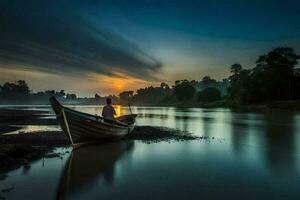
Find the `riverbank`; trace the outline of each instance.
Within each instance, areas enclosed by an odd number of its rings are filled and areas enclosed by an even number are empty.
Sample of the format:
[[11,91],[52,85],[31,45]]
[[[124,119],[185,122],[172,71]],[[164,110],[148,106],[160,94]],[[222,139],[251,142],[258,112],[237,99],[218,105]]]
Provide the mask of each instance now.
[[[15,131],[21,128],[19,127],[9,125],[12,124],[23,124],[21,125],[28,124],[30,125],[35,124],[48,124],[40,118],[49,112],[30,110],[8,109],[1,108],[0,111],[0,175],[0,179],[5,177],[5,173],[11,170],[18,168],[22,166],[29,167],[29,163],[34,160],[39,159],[52,149],[51,142],[49,144],[48,141],[49,137],[45,138],[37,133],[28,135],[26,134],[3,136],[3,134]],[[41,145],[41,137],[45,141]]]
[[[30,162],[39,159],[43,157],[48,157],[54,147],[63,146],[68,145],[68,141],[66,137],[60,131],[56,132],[38,132],[22,134],[2,135],[1,134],[5,133],[10,129],[0,129],[0,179],[5,177],[5,173],[14,169],[18,168],[22,166],[26,168],[30,167]],[[59,154],[54,156],[59,157]]]
[[[23,134],[21,130],[19,134],[6,134],[21,129],[18,125],[57,125],[57,121],[52,118],[44,118],[45,114],[51,114],[48,112],[42,111],[28,110],[0,109],[0,175],[22,166],[29,167],[29,163],[34,160],[46,157],[53,148],[64,146],[70,146],[68,139],[63,133],[62,131],[37,131]],[[182,132],[177,130],[160,127],[139,126],[129,135],[124,140],[138,140],[146,143],[150,143],[164,141],[178,141],[200,139],[190,135],[189,133]],[[14,126],[11,126],[12,123]]]
[[30,162],[41,158],[47,155],[52,148],[51,146],[37,146],[21,144],[5,144],[1,143],[0,152],[0,180],[5,178],[6,177],[5,173],[14,169],[16,169],[22,166],[25,168],[29,168],[30,166]]
[[[6,135],[0,136],[0,174],[2,174],[22,166],[28,167],[30,162],[34,160],[39,159],[43,157],[47,157],[47,154],[55,147],[66,146],[70,146],[67,137],[63,133],[59,131],[60,132],[38,132],[22,134]],[[127,136],[124,140],[139,140],[146,143],[150,143],[164,141],[172,142],[173,141],[179,141],[201,139],[207,139],[205,138],[198,138],[177,130],[169,129],[158,127],[143,126],[141,127],[137,127],[131,134]],[[57,154],[56,157],[60,157]]]

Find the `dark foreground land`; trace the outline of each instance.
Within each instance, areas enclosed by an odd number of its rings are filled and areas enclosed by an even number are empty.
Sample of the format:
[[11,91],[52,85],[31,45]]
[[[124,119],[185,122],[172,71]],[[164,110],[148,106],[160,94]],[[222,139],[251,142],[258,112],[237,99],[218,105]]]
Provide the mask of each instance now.
[[[0,109],[0,179],[5,177],[4,173],[22,166],[29,167],[30,161],[39,159],[43,157],[60,157],[60,155],[52,152],[53,147],[70,146],[68,139],[61,131],[50,131],[27,133],[6,135],[2,135],[15,130],[18,128],[9,125],[12,121],[14,124],[31,125],[42,125],[57,124],[55,119],[42,119],[41,117],[47,113],[38,111],[30,111],[16,110]],[[124,140],[140,140],[147,143],[163,141],[176,141],[200,139],[206,139],[204,138],[198,138],[177,130],[158,127],[140,126],[135,128],[135,129],[131,134],[124,138]]]

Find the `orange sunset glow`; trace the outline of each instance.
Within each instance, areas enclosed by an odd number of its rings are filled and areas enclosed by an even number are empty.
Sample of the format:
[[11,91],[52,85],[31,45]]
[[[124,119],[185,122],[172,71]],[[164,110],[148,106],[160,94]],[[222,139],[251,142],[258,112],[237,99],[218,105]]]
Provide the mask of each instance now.
[[0,82],[13,82],[16,80],[20,80],[24,79],[28,82],[31,87],[32,91],[35,92],[42,90],[49,90],[53,89],[48,83],[42,80],[49,79],[53,80],[52,82],[64,87],[60,88],[70,92],[76,92],[81,91],[79,96],[92,96],[96,93],[103,95],[108,95],[113,94],[118,95],[120,92],[128,90],[135,90],[152,85],[155,86],[159,85],[159,82],[143,80],[141,79],[131,77],[127,75],[119,74],[115,76],[109,76],[98,74],[86,74],[85,77],[86,77],[84,82],[82,82],[82,75],[74,75],[73,77],[66,79],[63,74],[46,73],[46,72],[38,70],[24,70],[19,66],[15,66],[9,65],[9,69],[4,67],[6,66],[0,65],[0,73],[3,77]]
[[110,95],[111,94],[118,94],[123,91],[126,90],[137,90],[137,89],[151,85],[158,85],[158,83],[156,82],[151,82],[127,76],[115,77],[106,76],[100,75],[96,75],[92,78],[97,81],[94,83],[94,86],[102,89],[101,94],[106,93],[105,91],[111,91]]

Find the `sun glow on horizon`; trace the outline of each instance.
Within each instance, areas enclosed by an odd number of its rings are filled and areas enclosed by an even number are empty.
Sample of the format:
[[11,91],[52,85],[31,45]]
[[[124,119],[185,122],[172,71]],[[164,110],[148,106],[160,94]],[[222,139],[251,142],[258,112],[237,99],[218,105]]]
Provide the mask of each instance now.
[[125,86],[125,85],[123,80],[115,80],[112,85],[115,89],[116,91],[120,91],[124,90]]
[[97,80],[97,84],[93,87],[95,88],[101,86],[101,89],[104,89],[105,93],[110,94],[114,94],[118,95],[120,93],[124,91],[132,90],[134,91],[140,88],[141,88],[152,85],[156,85],[159,83],[140,79],[128,76],[123,75],[123,76],[114,77],[110,76],[97,75],[93,78]]
[[[122,74],[116,74],[116,76],[111,76],[99,74],[91,73],[79,76],[68,76],[65,74],[53,74],[53,73],[36,70],[25,70],[18,66],[10,65],[6,65],[4,66],[0,64],[0,74],[4,77],[1,77],[0,86],[6,82],[14,82],[18,80],[25,80],[28,84],[33,93],[34,92],[49,90],[64,90],[69,93],[76,93],[80,97],[84,97],[88,96],[93,97],[95,93],[99,94],[100,96],[107,95],[117,95],[123,91],[136,90],[140,88],[147,87],[151,85],[156,86],[160,84],[159,82],[144,80],[126,75]],[[46,80],[52,80],[50,81],[44,81]]]

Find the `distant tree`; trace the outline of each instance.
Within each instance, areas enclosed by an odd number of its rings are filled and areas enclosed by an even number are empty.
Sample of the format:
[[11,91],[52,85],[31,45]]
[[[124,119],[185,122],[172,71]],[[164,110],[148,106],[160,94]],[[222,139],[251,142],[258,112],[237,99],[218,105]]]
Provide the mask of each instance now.
[[180,84],[182,81],[183,80],[176,80],[175,82],[175,86]]
[[169,85],[164,82],[162,82],[160,86],[161,88],[165,89],[169,89],[170,88]]
[[13,83],[7,83],[9,82],[5,83],[2,87],[2,93],[3,99],[9,100],[14,99],[18,98],[17,97],[17,94],[16,89],[17,85]]
[[230,85],[228,89],[230,100],[232,103],[239,104],[260,103],[281,100],[286,100],[300,98],[300,80],[295,72],[295,67],[298,63],[299,55],[295,54],[293,48],[277,48],[266,54],[258,57],[255,68],[247,70],[243,69],[241,65],[237,63],[231,66],[231,71],[232,75],[229,77]]
[[95,100],[100,100],[101,97],[99,97],[101,96],[96,93],[94,96]]
[[127,103],[130,102],[133,97],[134,91],[124,91],[120,93],[119,96],[121,101],[123,101],[123,103]]
[[150,86],[151,87],[142,88],[137,90],[136,93],[133,98],[133,103],[143,105],[156,105],[160,103],[164,98],[173,94],[173,90],[168,86],[162,83],[160,87],[156,87]]
[[198,100],[200,102],[209,102],[221,100],[221,94],[219,90],[215,88],[205,88],[205,89],[197,93],[199,94],[197,94]]
[[18,83],[17,88],[17,93],[19,93],[19,95],[23,95],[24,97],[29,95],[30,93],[30,91],[27,83],[23,80],[20,80],[16,83]]
[[77,99],[77,95],[75,94],[67,94],[66,97],[67,100],[76,100]]
[[41,92],[38,92],[34,94],[36,96],[34,97],[40,99],[45,98],[46,95],[45,92],[39,91]]
[[227,94],[228,88],[230,84],[229,79],[228,78],[224,78],[220,83],[218,88],[220,91],[222,95],[223,95]]
[[231,71],[232,75],[229,77],[230,85],[228,88],[229,95],[230,97],[230,101],[235,104],[243,104],[248,103],[248,96],[249,94],[247,90],[249,89],[250,79],[250,71],[242,68],[242,67],[240,64],[236,63],[231,66]]
[[180,100],[188,100],[193,98],[196,91],[192,84],[187,80],[180,80],[182,81],[177,80],[176,82],[175,80],[175,85],[173,87],[175,96]]
[[45,91],[45,93],[48,97],[48,98],[52,96],[55,96],[55,90],[49,90]]
[[210,76],[205,76],[202,78],[202,82],[207,82],[212,80]]
[[23,103],[29,100],[30,91],[28,86],[26,82],[24,80],[20,80],[16,82],[18,83],[12,83],[6,82],[1,88],[1,101],[5,101],[18,102],[23,102]]
[[296,55],[293,49],[288,47],[284,48],[277,48],[267,54],[263,55],[258,58],[256,66],[253,70],[252,76],[253,80],[255,86],[261,88],[255,88],[257,92],[256,95],[260,95],[264,98],[260,98],[261,101],[285,100],[294,98],[297,94],[299,88],[296,88],[297,82],[295,78],[294,69],[298,63],[299,55]]
[[190,81],[190,82],[194,88],[198,91],[201,91],[205,89],[206,88],[210,87],[217,88],[221,93],[223,95],[227,94],[227,89],[229,85],[229,83],[228,79],[225,79],[221,81],[217,81],[217,80],[212,78],[209,76],[205,76],[199,81],[194,80]]
[[216,80],[211,78],[210,76],[204,76],[202,79],[201,84],[202,82],[203,88],[204,89],[209,87],[213,87],[217,88],[218,86],[218,84]]
[[242,68],[242,65],[238,63],[234,63],[236,64],[231,65],[230,71],[233,75],[237,75],[241,72]]
[[65,96],[66,95],[64,90],[59,90],[61,91],[57,93],[57,96],[60,98],[64,98]]
[[256,62],[258,68],[262,68],[278,66],[286,67],[292,69],[298,64],[298,60],[300,57],[299,55],[296,55],[293,49],[288,47],[283,47],[285,48],[279,47],[281,48],[277,48],[265,55],[260,56]]

